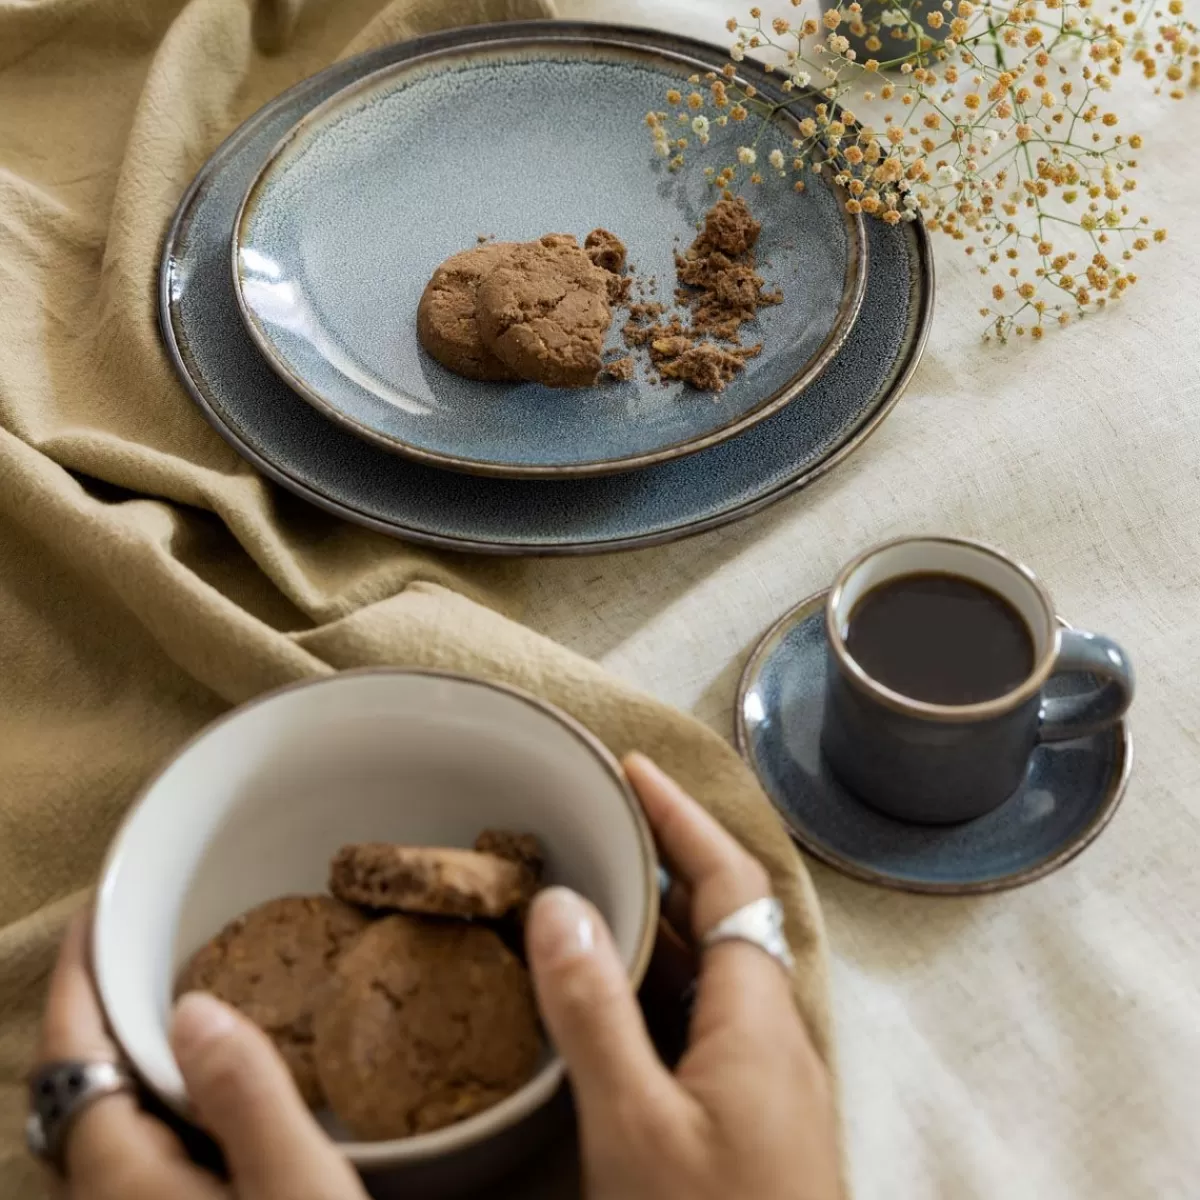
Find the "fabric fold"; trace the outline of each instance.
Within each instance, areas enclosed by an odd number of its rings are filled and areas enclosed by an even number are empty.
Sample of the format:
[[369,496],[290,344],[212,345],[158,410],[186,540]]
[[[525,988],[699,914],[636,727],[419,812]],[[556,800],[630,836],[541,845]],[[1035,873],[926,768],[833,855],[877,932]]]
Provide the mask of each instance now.
[[115,827],[144,782],[181,743],[229,707],[283,684],[348,668],[384,664],[438,667],[514,683],[557,703],[593,729],[614,751],[645,750],[682,781],[767,865],[787,909],[789,934],[797,953],[796,999],[824,1056],[832,1051],[821,916],[806,871],[748,770],[729,746],[712,731],[513,621],[531,564],[438,555],[348,525],[275,489],[236,456],[205,422],[170,368],[156,326],[156,274],[162,237],[181,194],[221,139],[273,95],[345,54],[449,26],[554,15],[541,0],[401,0],[262,0],[251,10],[240,0],[0,0],[0,518],[0,1194],[18,1200],[43,1194],[44,1179],[23,1151],[24,1088],[46,976],[64,920],[85,900]]

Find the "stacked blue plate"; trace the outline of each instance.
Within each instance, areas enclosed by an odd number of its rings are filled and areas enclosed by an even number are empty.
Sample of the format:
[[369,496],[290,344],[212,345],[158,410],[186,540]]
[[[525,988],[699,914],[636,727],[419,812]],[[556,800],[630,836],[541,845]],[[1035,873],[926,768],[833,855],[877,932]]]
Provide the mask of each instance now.
[[[665,106],[665,91],[725,62],[722,50],[656,32],[566,22],[536,22],[455,31],[370,52],[301,83],[254,115],[217,150],[183,198],[166,240],[160,280],[160,319],[169,352],[192,395],[219,432],[259,469],[293,492],[341,516],[396,536],[457,550],[515,554],[588,553],[670,541],[746,516],[814,479],[860,445],[898,399],[919,358],[929,323],[933,279],[927,239],[919,223],[891,227],[848,214],[841,188],[818,178],[802,194],[769,180],[752,199],[764,227],[757,254],[785,301],[762,311],[753,337],[764,349],[722,393],[708,394],[638,379],[567,392],[464,380],[435,363],[417,344],[414,313],[422,288],[440,261],[487,235],[515,241],[606,226],[624,237],[640,277],[655,277],[668,292],[677,248],[688,243],[713,196],[699,168],[673,173],[652,156],[643,116]],[[811,100],[793,96],[759,141],[759,154],[787,147]],[[772,79],[745,63],[745,78],[769,95]],[[714,136],[713,163],[733,152]]]

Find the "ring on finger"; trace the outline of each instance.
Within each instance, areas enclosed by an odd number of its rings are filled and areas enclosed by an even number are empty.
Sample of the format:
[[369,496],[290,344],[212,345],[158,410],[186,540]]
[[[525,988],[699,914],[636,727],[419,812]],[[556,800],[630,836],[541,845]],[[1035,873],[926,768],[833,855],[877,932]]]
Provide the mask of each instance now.
[[62,1060],[42,1065],[29,1078],[29,1099],[30,1111],[26,1124],[26,1144],[31,1153],[48,1164],[61,1174],[65,1172],[66,1145],[71,1129],[81,1114],[94,1103],[110,1095],[136,1092],[136,1082],[128,1070],[116,1061]]
[[744,905],[715,924],[700,939],[701,949],[707,949],[726,941],[742,941],[758,947],[779,963],[789,975],[794,969],[795,961],[784,932],[784,912],[781,903],[774,896],[766,896]]

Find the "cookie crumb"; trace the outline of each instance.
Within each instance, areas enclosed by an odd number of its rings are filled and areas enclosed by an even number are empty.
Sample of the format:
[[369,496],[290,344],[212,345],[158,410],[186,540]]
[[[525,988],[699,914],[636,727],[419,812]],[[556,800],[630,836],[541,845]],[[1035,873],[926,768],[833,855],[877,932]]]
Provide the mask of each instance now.
[[[675,251],[677,283],[674,300],[688,314],[687,324],[677,313],[662,321],[665,305],[642,301],[628,306],[628,317],[621,334],[629,348],[647,346],[661,381],[679,380],[699,390],[720,392],[762,346],[741,347],[741,326],[755,319],[760,308],[782,302],[782,292],[768,288],[756,270],[753,252],[761,227],[743,198],[718,200],[698,226],[699,233],[685,252]],[[639,281],[639,295],[655,295],[658,280]]]
[[605,364],[602,374],[618,382],[630,381],[635,375],[635,361],[630,354]]
[[744,198],[737,197],[729,200],[723,199],[713,206],[705,216],[702,235],[698,242],[703,241],[707,247],[732,256],[744,254],[754,247],[761,230],[761,223],[754,219]]
[[601,227],[591,231],[585,238],[584,247],[589,257],[595,265],[618,276],[625,270],[627,254],[625,245],[622,240],[610,231]]
[[680,380],[699,390],[719,392],[743,369],[746,359],[757,355],[761,350],[761,344],[749,348],[725,349],[710,341],[697,344],[689,344],[662,359],[661,370],[664,378]]
[[752,216],[744,200],[740,197],[734,200],[721,200],[707,213],[703,230],[685,253],[676,253],[677,301],[691,309],[693,331],[737,344],[741,325],[754,319],[759,308],[781,302],[782,294],[777,290],[768,290],[762,277],[757,273],[751,252],[762,227]]

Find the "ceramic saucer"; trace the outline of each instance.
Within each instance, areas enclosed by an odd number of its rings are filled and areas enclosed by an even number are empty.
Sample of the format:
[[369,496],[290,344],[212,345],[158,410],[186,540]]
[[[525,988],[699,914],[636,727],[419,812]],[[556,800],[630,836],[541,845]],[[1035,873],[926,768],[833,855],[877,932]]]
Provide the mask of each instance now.
[[[1094,737],[1036,748],[1022,789],[999,808],[975,820],[951,826],[925,826],[898,821],[875,811],[844,789],[830,773],[819,752],[826,670],[825,592],[807,599],[783,616],[762,638],[742,675],[735,718],[738,745],[796,840],[811,854],[844,873],[867,882],[913,892],[960,894],[996,891],[1032,882],[1069,862],[1099,835],[1120,804],[1132,763],[1132,741],[1125,721]],[[1086,675],[1062,674],[1051,679],[1047,694],[1064,695],[1093,686]]]

